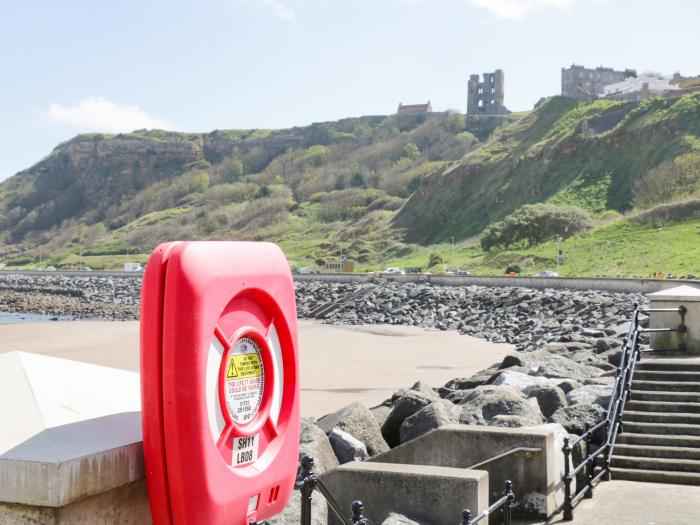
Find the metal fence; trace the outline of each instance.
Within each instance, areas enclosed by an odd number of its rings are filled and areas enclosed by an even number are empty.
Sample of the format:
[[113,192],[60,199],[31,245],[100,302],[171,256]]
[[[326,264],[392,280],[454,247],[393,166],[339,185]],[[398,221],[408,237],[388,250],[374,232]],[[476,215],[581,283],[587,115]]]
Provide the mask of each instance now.
[[[636,364],[641,357],[641,353],[653,350],[640,350],[640,338],[642,333],[661,332],[684,332],[686,308],[682,306],[675,308],[640,309],[636,304],[631,318],[629,331],[624,341],[622,355],[611,398],[603,420],[591,428],[587,428],[581,436],[572,441],[568,437],[564,439],[565,472],[563,477],[565,496],[563,512],[565,520],[573,520],[573,510],[582,499],[593,497],[593,489],[601,481],[609,478],[610,466],[616,439],[623,430],[623,422],[622,418],[625,406],[631,395],[631,388]],[[681,317],[681,324],[675,328],[640,328],[639,315],[654,312],[678,313]],[[585,455],[578,465],[573,465],[572,452],[581,442],[585,442]],[[593,443],[596,433],[604,430],[605,439],[595,450]],[[572,493],[572,483],[576,479],[575,491]]]
[[[300,525],[311,525],[312,517],[312,495],[316,489],[324,498],[331,510],[344,525],[369,525],[369,521],[364,515],[365,507],[362,501],[356,500],[352,502],[348,515],[343,511],[342,507],[325,484],[313,471],[314,461],[310,455],[302,454],[299,471],[295,485],[296,489],[300,491],[301,499]],[[471,518],[472,514],[471,509],[463,509],[460,522],[456,516],[455,522],[461,525],[474,525],[497,512],[501,511],[503,515],[503,525],[511,525],[513,502],[515,498],[511,481],[506,481],[503,495],[495,502],[475,517]]]

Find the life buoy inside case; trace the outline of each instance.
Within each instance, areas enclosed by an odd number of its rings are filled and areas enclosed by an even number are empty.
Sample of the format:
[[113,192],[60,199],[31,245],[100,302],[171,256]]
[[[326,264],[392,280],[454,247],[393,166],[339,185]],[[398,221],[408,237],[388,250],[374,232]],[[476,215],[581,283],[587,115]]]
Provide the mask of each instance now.
[[247,524],[279,514],[291,497],[298,459],[299,413],[298,356],[294,288],[288,264],[279,248],[269,243],[219,242],[182,242],[159,245],[149,260],[143,282],[141,329],[142,411],[147,481],[154,523],[185,525]]

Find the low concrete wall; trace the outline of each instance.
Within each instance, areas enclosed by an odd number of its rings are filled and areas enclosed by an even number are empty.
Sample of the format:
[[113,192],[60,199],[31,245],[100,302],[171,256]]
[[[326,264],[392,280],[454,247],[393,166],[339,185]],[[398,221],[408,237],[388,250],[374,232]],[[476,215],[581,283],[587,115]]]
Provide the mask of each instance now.
[[679,328],[683,322],[686,332],[657,332],[651,334],[651,347],[656,350],[682,350],[683,353],[700,354],[700,290],[686,286],[682,286],[649,295],[651,308],[668,309],[676,309],[682,306],[687,310],[683,316],[676,312],[650,312],[650,328]]
[[[474,517],[488,506],[488,475],[485,471],[433,466],[357,462],[350,462],[324,474],[321,478],[336,497],[343,509],[350,509],[353,500],[361,500],[365,506],[364,516],[372,523],[380,524],[384,514],[389,511],[401,513],[412,519],[436,525],[453,525],[460,522],[462,509],[469,508]],[[329,525],[336,525],[340,522],[329,509]]]
[[295,280],[302,281],[316,281],[345,283],[364,282],[376,277],[396,282],[428,282],[441,286],[464,286],[475,285],[491,287],[524,287],[536,289],[596,290],[612,292],[645,294],[667,289],[683,284],[700,288],[700,281],[692,280],[677,280],[645,279],[562,277],[558,278],[538,277],[474,276],[453,276],[437,274],[433,275],[423,274],[397,274],[373,273],[369,274],[349,273],[330,274],[294,275]]
[[517,502],[527,500],[537,515],[550,517],[558,511],[563,502],[563,486],[564,458],[561,451],[566,433],[560,425],[550,424],[536,427],[522,428],[508,428],[465,425],[446,425],[368,460],[372,462],[426,465],[466,468],[517,447],[539,448],[542,452],[513,454],[478,468],[489,472],[490,499],[492,503],[502,495],[506,479],[512,481]]
[[0,502],[0,525],[117,525],[149,525],[153,523],[151,516],[145,481],[141,480],[115,488],[104,493],[74,502],[62,507],[44,507]]

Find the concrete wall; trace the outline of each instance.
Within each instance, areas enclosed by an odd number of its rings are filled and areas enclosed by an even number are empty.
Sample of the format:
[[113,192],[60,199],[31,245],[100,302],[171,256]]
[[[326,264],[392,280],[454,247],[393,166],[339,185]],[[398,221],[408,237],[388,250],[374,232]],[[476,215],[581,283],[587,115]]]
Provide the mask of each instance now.
[[564,470],[563,441],[566,433],[560,425],[549,424],[537,427],[521,428],[507,428],[464,425],[447,425],[372,458],[372,462],[427,465],[466,468],[517,447],[539,448],[542,452],[526,453],[517,453],[478,468],[489,472],[490,501],[494,501],[502,495],[506,480],[512,480],[516,501],[528,500],[534,504],[534,513],[548,518],[556,513],[563,503],[563,489],[562,478]]
[[523,287],[539,289],[598,290],[612,292],[645,294],[667,289],[680,285],[687,285],[700,288],[700,281],[694,280],[629,279],[617,278],[592,278],[562,277],[558,278],[536,277],[476,276],[459,276],[415,274],[387,274],[378,272],[367,274],[354,273],[334,274],[294,275],[296,281],[315,281],[344,283],[365,282],[375,277],[379,277],[396,282],[429,282],[436,285],[445,286],[464,286],[475,285],[491,287]]
[[0,502],[0,525],[117,525],[149,525],[153,523],[150,512],[145,480],[141,480],[116,488],[104,493],[81,500],[62,507],[44,507]]
[[685,353],[700,354],[700,290],[686,286],[682,286],[649,295],[651,308],[676,309],[682,306],[688,311],[682,316],[676,312],[651,312],[650,317],[650,328],[678,328],[683,322],[686,332],[660,332],[651,334],[651,347],[656,350],[681,350]]
[[[321,479],[335,496],[343,509],[350,509],[353,500],[361,500],[365,506],[364,516],[374,524],[380,524],[385,513],[391,511],[401,513],[412,519],[436,525],[454,525],[461,521],[461,511],[465,508],[471,509],[474,517],[488,507],[488,475],[485,471],[433,466],[356,462],[350,462],[323,475]],[[336,525],[341,523],[329,509],[329,525]]]

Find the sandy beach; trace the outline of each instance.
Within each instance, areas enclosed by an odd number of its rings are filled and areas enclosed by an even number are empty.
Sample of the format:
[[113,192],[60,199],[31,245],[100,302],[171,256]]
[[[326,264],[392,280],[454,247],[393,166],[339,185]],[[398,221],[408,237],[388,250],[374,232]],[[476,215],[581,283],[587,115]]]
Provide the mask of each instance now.
[[[319,416],[338,409],[354,401],[359,401],[371,406],[380,403],[398,389],[409,386],[419,379],[438,387],[454,377],[466,377],[500,360],[513,349],[513,345],[493,343],[453,332],[430,330],[414,327],[381,325],[337,326],[308,321],[299,321],[302,384],[301,407],[303,416]],[[10,324],[0,325],[0,352],[25,351],[134,371],[139,369],[138,346],[138,322],[93,321]]]

